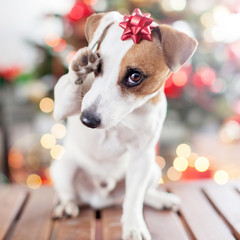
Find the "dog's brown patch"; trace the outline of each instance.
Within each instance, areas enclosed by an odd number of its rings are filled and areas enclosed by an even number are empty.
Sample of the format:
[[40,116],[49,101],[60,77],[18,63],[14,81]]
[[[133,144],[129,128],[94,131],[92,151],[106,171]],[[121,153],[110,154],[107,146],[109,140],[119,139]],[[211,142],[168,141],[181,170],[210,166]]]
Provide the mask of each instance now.
[[88,18],[86,22],[85,29],[85,35],[88,42],[92,42],[91,41],[95,32],[99,25],[102,18],[105,14],[108,14],[106,13],[100,13],[96,14],[93,14],[89,17]]
[[[122,94],[133,94],[137,97],[142,97],[151,94],[155,92],[162,87],[167,77],[169,70],[165,62],[162,48],[159,40],[156,34],[152,35],[153,40],[151,41],[142,40],[139,44],[134,44],[127,52],[122,60],[120,67],[120,71],[118,80],[118,84],[121,88]],[[141,70],[146,77],[143,82],[138,85],[134,87],[127,87],[123,84],[124,78],[126,75],[128,67],[129,68],[137,69]],[[153,101],[154,103],[158,100],[155,97]]]

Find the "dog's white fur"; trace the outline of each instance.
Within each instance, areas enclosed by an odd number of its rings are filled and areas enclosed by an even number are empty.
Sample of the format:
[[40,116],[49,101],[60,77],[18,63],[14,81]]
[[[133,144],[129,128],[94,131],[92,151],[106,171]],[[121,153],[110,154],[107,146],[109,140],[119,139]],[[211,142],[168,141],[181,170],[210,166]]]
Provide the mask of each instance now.
[[[122,58],[133,45],[133,41],[120,41],[122,30],[118,25],[123,16],[116,12],[110,12],[103,17],[90,43],[89,48],[93,46],[109,23],[115,22],[110,27],[107,34],[100,46],[101,57],[104,61],[104,68],[103,75],[94,78],[93,73],[87,75],[82,85],[76,85],[77,74],[72,70],[71,65],[77,58],[81,57],[86,48],[79,50],[70,65],[68,74],[61,77],[55,88],[55,105],[54,116],[58,121],[67,117],[68,133],[64,145],[66,150],[61,159],[54,161],[51,167],[51,174],[55,188],[61,203],[55,208],[54,216],[59,218],[66,214],[74,217],[78,215],[79,211],[77,204],[89,204],[94,208],[102,208],[116,203],[124,196],[122,221],[123,229],[123,239],[147,240],[152,239],[144,221],[142,212],[143,202],[155,208],[160,209],[164,207],[175,208],[179,205],[179,199],[174,195],[167,193],[162,193],[156,190],[157,184],[162,172],[155,162],[155,147],[159,138],[166,113],[166,100],[162,88],[152,94],[143,97],[137,98],[130,94],[123,97],[117,84],[118,75]],[[81,112],[94,106],[96,110],[101,116],[101,126],[96,129],[88,128],[82,124],[79,118]],[[161,100],[156,106],[148,101],[160,92],[162,92]],[[125,178],[125,195],[118,183]],[[82,92],[86,93],[83,97]]]

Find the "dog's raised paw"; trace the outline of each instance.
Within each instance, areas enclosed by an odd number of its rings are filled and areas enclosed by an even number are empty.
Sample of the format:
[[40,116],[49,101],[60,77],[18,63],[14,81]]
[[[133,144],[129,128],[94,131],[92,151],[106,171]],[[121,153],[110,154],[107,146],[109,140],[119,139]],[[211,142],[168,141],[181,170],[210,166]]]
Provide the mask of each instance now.
[[60,219],[66,216],[69,217],[73,217],[73,218],[78,216],[79,214],[79,207],[75,202],[71,201],[70,201],[66,203],[61,203],[59,204],[53,209],[52,216],[53,219]]
[[86,48],[79,49],[75,56],[73,58],[70,64],[69,71],[71,75],[76,75],[78,79],[74,82],[77,84],[82,83],[83,81],[89,73],[94,72],[97,70],[100,64],[101,60],[100,56],[96,53],[92,53],[92,52],[89,48],[85,47]]

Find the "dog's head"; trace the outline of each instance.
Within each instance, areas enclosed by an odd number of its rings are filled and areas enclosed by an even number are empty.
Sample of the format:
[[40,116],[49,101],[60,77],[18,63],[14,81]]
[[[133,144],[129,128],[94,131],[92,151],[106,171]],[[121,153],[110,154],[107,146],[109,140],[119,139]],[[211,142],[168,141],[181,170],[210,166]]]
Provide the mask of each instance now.
[[[123,16],[117,12],[110,12],[108,13],[94,14],[88,18],[86,25],[86,37],[89,43],[89,48],[92,48],[99,38],[103,40],[99,43],[99,47],[98,51],[102,59],[102,64],[90,90],[85,94],[82,104],[82,115],[93,121],[97,119],[99,124],[94,125],[94,127],[103,128],[108,128],[113,126],[120,122],[125,116],[148,101],[155,98],[159,93],[164,85],[165,81],[171,72],[177,72],[186,61],[192,56],[196,49],[197,41],[183,33],[178,31],[167,25],[156,25],[151,34],[152,41],[143,40],[138,44],[134,44],[132,40],[122,41],[121,37],[123,30],[119,25],[123,18]],[[152,101],[153,105],[157,101]],[[100,37],[104,34],[104,38]]]

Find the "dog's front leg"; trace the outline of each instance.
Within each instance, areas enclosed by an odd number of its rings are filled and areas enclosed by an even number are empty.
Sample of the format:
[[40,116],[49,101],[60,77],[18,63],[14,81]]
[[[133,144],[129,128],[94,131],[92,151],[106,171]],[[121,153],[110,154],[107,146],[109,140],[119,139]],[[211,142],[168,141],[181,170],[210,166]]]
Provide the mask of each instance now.
[[86,46],[85,48],[79,49],[69,65],[69,72],[61,77],[57,83],[54,90],[55,107],[54,108],[54,118],[59,121],[67,117],[81,112],[81,104],[83,96],[85,92],[90,87],[87,85],[91,84],[90,78],[94,78],[93,72],[97,69],[100,63],[100,57],[96,53],[92,53]]
[[135,150],[135,154],[137,151],[139,155],[133,154],[133,157],[130,162],[126,175],[126,192],[123,207],[122,223],[123,233],[122,238],[125,240],[150,240],[151,238],[150,234],[145,223],[143,216],[143,204],[146,190],[151,178],[151,174],[153,166],[154,160],[154,151],[146,150],[141,152]]

